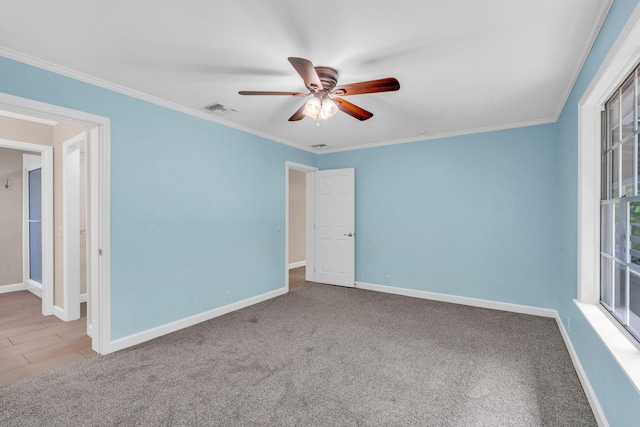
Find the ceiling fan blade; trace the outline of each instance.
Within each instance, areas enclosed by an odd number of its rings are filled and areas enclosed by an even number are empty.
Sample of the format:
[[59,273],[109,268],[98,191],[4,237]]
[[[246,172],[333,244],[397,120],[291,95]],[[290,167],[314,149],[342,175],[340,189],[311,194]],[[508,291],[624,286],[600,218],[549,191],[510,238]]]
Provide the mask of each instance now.
[[302,58],[292,57],[287,58],[291,64],[302,78],[304,82],[306,87],[313,91],[322,90],[323,86],[317,73],[313,65],[309,60]]
[[339,110],[346,113],[359,120],[362,121],[366,120],[372,117],[374,115],[372,113],[357,106],[347,101],[340,98],[334,98],[333,100],[337,105]]
[[391,91],[396,91],[400,89],[400,85],[397,79],[389,77],[381,79],[344,85],[336,87],[332,92],[332,94],[344,96]]
[[304,112],[306,105],[306,103],[304,103],[289,119],[289,121],[297,121],[302,120],[305,116]]
[[306,96],[309,94],[305,94],[300,92],[290,92],[268,91],[239,91],[240,96],[241,95],[264,95],[287,96]]

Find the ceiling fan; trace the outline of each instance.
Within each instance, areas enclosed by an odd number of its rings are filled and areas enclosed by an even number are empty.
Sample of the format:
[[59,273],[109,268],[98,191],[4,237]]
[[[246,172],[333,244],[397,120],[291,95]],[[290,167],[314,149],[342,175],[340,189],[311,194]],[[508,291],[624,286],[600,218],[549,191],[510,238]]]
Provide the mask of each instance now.
[[312,94],[313,98],[304,104],[290,117],[288,121],[298,121],[307,116],[317,120],[323,120],[333,117],[339,110],[361,121],[371,118],[373,114],[339,97],[332,98],[329,96],[346,96],[400,90],[400,84],[396,78],[387,78],[337,86],[338,73],[335,69],[328,67],[315,67],[308,59],[293,57],[288,57],[289,61],[302,78],[310,93],[294,92],[262,91],[240,91],[239,95],[259,95],[296,96],[305,97]]

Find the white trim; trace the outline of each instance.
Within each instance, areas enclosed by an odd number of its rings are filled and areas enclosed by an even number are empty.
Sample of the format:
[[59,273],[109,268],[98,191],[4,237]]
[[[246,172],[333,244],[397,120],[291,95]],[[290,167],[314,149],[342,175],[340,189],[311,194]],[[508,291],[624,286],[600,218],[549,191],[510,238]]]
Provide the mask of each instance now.
[[61,308],[59,306],[55,305],[53,308],[53,314],[60,319],[64,321],[65,321],[69,320],[65,318],[65,311]]
[[555,318],[559,329],[572,361],[577,374],[595,417],[599,427],[609,427],[609,424],[606,419],[604,412],[590,383],[574,347],[561,319],[557,311]]
[[257,131],[236,123],[231,122],[197,109],[187,107],[117,84],[92,76],[37,58],[4,47],[0,47],[0,55],[10,59],[77,80],[134,98],[138,99],[176,111],[184,113],[207,121],[216,123],[296,148],[302,150],[309,152],[316,153],[316,149],[296,143],[265,133]]
[[26,279],[25,282],[25,289],[30,292],[42,299],[43,297],[44,289],[42,284],[34,281],[30,279]]
[[[53,175],[49,176],[46,174],[42,164],[42,159],[40,154],[30,154],[24,153],[22,156],[22,229],[22,266],[23,272],[22,277],[25,282],[30,276],[31,264],[30,249],[30,229],[28,220],[30,219],[30,211],[29,207],[30,203],[30,183],[29,172],[41,168],[41,193],[48,178],[53,179]],[[42,194],[41,195],[41,215],[43,220],[47,213],[47,209],[53,208],[44,205]],[[45,250],[45,240],[47,236],[41,231],[41,242],[42,256],[44,256]],[[42,278],[43,285],[46,289],[48,285],[44,279],[44,260],[41,258]]]
[[635,388],[638,393],[640,393],[640,350],[632,341],[626,332],[621,331],[616,321],[611,319],[600,305],[585,303],[575,300],[573,301],[598,336],[630,382]]
[[337,147],[321,148],[320,151],[313,151],[318,155],[371,148],[387,146],[408,143],[425,141],[441,139],[476,134],[520,128],[555,123],[556,119],[551,117],[540,119],[515,123],[462,130],[459,131],[445,132],[429,135],[421,135],[414,137],[404,138],[393,140],[370,143],[347,147]]
[[306,246],[306,260],[305,281],[315,281],[315,173],[307,173],[306,176]]
[[[92,315],[94,336],[92,342],[92,349],[101,354],[110,353],[110,332],[111,328],[110,317],[111,310],[110,303],[110,119],[92,114],[15,96],[0,92],[0,109],[26,115],[39,117],[60,122],[66,122],[91,129],[90,150],[91,154],[91,230],[90,228],[92,246],[90,252],[91,284],[92,305],[95,309]],[[49,232],[53,235],[53,224]],[[98,255],[98,250],[102,250],[102,255]],[[36,147],[44,147],[34,144],[30,144]],[[53,266],[53,258],[50,265]],[[53,291],[50,298],[53,299]]]
[[309,176],[314,174],[308,173],[318,171],[317,167],[302,164],[289,161],[285,161],[285,166],[285,253],[285,288],[288,293],[289,287],[289,262],[289,198],[289,170],[295,170],[307,173],[306,213],[306,254],[307,258],[306,263],[307,268],[306,273],[307,281],[311,270],[313,267],[313,251],[309,252],[310,242],[313,247],[314,233],[309,231],[312,223],[313,225],[313,213],[310,214],[310,204],[309,200],[314,198],[313,188],[309,190]]
[[[320,155],[338,152],[415,142],[496,131],[554,123],[556,122],[563,108],[585,60],[586,55],[579,64],[575,77],[570,80],[566,90],[566,97],[552,117],[543,118],[515,123],[497,125],[451,132],[443,132],[426,137],[422,135],[415,137],[384,141],[348,147],[327,148],[320,150],[307,146],[270,134],[258,131],[193,108],[187,107],[117,84],[61,66],[42,59],[30,56],[4,47],[0,47],[0,55],[13,60],[109,90],[205,120],[216,123],[305,151]],[[613,0],[609,0],[603,7],[605,17]],[[599,26],[594,28],[593,33],[597,35],[603,19]],[[595,37],[586,50],[587,54],[595,40]]]
[[0,110],[0,116],[18,119],[47,125],[52,126],[56,125],[58,122],[52,120],[44,119],[38,117],[34,117],[23,114],[20,114],[12,112]]
[[82,293],[84,294],[80,294],[79,299],[80,303],[84,303],[88,302],[88,297],[87,293]]
[[223,315],[276,297],[287,293],[288,289],[284,287],[266,293],[211,310],[185,318],[160,326],[115,340],[110,342],[108,353],[133,346],[159,337],[194,325]]
[[594,21],[597,25],[593,27],[590,34],[586,39],[588,42],[584,47],[579,60],[575,62],[575,67],[571,78],[567,83],[563,92],[562,101],[558,106],[553,122],[557,122],[564,108],[574,86],[593,46],[609,12],[614,0],[609,0],[601,2],[601,9],[598,14],[595,21]]
[[374,284],[356,281],[355,286],[356,288],[386,293],[451,303],[511,312],[546,317],[556,317],[556,310],[552,309],[501,302],[489,300],[466,297],[405,288]]
[[79,202],[80,198],[79,189],[79,163],[80,149],[87,147],[87,132],[81,132],[62,143],[62,189],[63,269],[63,306],[66,313],[66,320],[75,320],[80,318],[80,284],[81,280],[80,273],[80,229]]
[[301,260],[303,261],[293,262],[295,263],[290,263],[288,266],[289,269],[293,269],[301,267],[306,266],[306,260]]
[[7,293],[19,291],[26,290],[26,287],[24,283],[16,283],[18,284],[14,284],[0,285],[0,294],[5,293]]
[[599,302],[600,260],[600,140],[601,136],[600,121],[600,109],[613,92],[633,70],[640,60],[640,4],[638,4],[580,100],[578,106],[578,260],[577,307],[599,337],[614,359],[636,390],[640,392],[640,352],[631,339],[618,329],[616,322],[602,313]]

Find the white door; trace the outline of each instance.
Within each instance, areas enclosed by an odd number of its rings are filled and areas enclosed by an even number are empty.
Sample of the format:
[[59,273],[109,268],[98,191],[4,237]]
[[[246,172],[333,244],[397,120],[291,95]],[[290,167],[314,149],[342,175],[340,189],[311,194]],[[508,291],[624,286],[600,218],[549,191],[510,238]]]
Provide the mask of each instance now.
[[355,282],[355,207],[354,168],[315,171],[315,281],[321,283],[353,287]]
[[42,298],[43,269],[42,232],[42,164],[41,155],[23,154],[23,207],[25,226],[23,236],[23,251],[24,255],[23,260],[24,277],[26,288],[33,293]]

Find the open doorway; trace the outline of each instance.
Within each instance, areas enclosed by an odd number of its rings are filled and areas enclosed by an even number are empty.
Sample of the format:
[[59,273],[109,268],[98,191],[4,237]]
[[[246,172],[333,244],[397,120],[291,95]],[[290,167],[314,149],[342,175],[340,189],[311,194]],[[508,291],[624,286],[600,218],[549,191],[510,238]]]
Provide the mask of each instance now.
[[[51,172],[55,171],[55,181],[60,188],[55,195],[52,187],[48,193],[51,200],[45,202],[43,196],[43,206],[54,206],[51,218],[46,221],[43,213],[42,224],[43,246],[43,316],[52,315],[68,324],[84,315],[84,311],[88,312],[84,325],[84,333],[92,334],[91,349],[98,353],[105,354],[114,351],[110,336],[109,266],[110,262],[109,211],[109,119],[83,112],[0,93],[0,120],[17,119],[46,124],[54,128],[40,129],[39,133],[28,130],[0,137],[12,148],[26,143],[32,151],[40,151],[43,163],[43,176],[48,163]],[[69,283],[64,276],[64,265],[70,261],[78,268],[67,268],[67,274],[72,272],[76,279],[76,289],[69,292]],[[0,297],[6,298],[12,292],[21,289],[0,289]],[[62,166],[65,162],[73,164],[64,177]],[[64,196],[60,190],[63,184],[70,188]],[[45,238],[50,240],[51,248],[45,250]],[[52,276],[48,284],[44,285],[46,273]],[[50,294],[50,305],[45,304],[45,297]],[[86,292],[81,292],[82,282],[86,284]],[[65,241],[72,243],[71,247],[64,247]],[[48,319],[38,322],[44,327]],[[81,311],[81,302],[88,307]],[[68,178],[70,170],[75,179]],[[64,215],[73,217],[71,223]],[[65,202],[73,208],[64,208]],[[3,131],[8,126],[0,126]],[[65,228],[71,233],[66,235]],[[42,139],[49,139],[43,144]]]
[[289,247],[289,290],[306,284],[306,176],[306,172],[295,170],[289,170],[289,231],[288,235]]
[[313,224],[313,173],[317,168],[287,161],[286,168],[286,228],[287,232],[286,251],[286,285],[289,290],[307,284],[311,277],[309,270],[313,268],[313,248],[311,236]]
[[2,227],[0,231],[2,244],[2,257],[0,261],[0,294],[23,290],[27,290],[41,299],[41,312],[44,316],[53,314],[53,265],[54,259],[53,244],[53,147],[36,143],[16,141],[4,138],[11,135],[7,133],[6,118],[0,127],[0,148],[2,155],[0,168],[4,177],[1,208]]
[[285,273],[287,290],[291,289],[290,283],[291,277],[290,267],[299,268],[291,257],[291,248],[296,248],[291,239],[301,236],[290,236],[297,231],[292,228],[293,221],[290,212],[296,201],[292,193],[291,175],[296,176],[296,172],[303,172],[306,181],[305,206],[305,262],[305,282],[311,282],[350,287],[355,287],[355,168],[349,168],[325,170],[320,171],[316,168],[291,162],[286,162],[286,218]]

